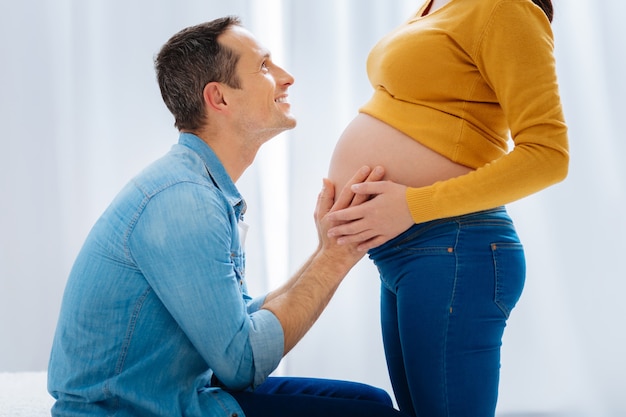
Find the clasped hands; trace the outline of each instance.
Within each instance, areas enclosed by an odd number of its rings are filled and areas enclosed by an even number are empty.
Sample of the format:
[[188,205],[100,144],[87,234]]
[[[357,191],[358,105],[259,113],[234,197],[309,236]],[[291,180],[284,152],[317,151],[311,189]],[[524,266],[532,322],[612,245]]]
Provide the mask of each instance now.
[[356,245],[356,250],[363,253],[370,249],[379,246],[403,232],[414,224],[406,200],[406,194],[407,186],[384,179],[384,168],[379,166],[372,169],[364,166],[357,172],[341,191],[339,195],[329,207],[329,201],[334,195],[330,197],[326,187],[335,188],[327,179],[324,183],[324,189],[320,195],[320,199],[326,199],[326,203],[318,201],[318,207],[316,211],[316,220],[321,211],[326,213],[323,217],[324,221],[329,223],[322,227],[318,224],[319,233],[326,233],[326,237],[335,239],[337,245]]

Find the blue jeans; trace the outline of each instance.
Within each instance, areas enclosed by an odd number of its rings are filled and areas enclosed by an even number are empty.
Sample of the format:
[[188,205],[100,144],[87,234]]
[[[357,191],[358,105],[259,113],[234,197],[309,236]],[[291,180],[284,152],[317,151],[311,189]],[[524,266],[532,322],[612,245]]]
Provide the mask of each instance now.
[[504,208],[500,208],[415,225],[394,239],[370,251],[370,257],[378,268],[381,279],[381,319],[386,360],[393,389],[399,408],[407,414],[422,417],[487,417],[494,416],[498,391],[501,340],[508,316],[521,295],[525,278],[525,261],[523,249],[511,220]]
[[359,383],[343,381],[309,378],[271,377],[254,390],[229,392],[237,401],[247,417],[359,417],[409,417],[394,408],[390,397],[384,390]]

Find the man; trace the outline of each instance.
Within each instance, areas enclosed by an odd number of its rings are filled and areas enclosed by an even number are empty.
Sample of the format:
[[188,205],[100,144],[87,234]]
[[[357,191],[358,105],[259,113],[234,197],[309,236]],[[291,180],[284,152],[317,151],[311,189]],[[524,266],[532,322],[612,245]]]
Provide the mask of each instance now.
[[[388,395],[379,389],[349,382],[286,378],[268,378],[283,356],[302,338],[323,310],[346,273],[364,255],[354,245],[340,246],[326,237],[330,224],[326,219],[327,212],[360,203],[346,187],[333,204],[334,188],[326,182],[318,200],[315,217],[320,239],[319,247],[295,276],[265,297],[253,299],[246,292],[242,244],[244,202],[234,184],[251,163],[261,145],[277,134],[296,126],[286,97],[294,77],[272,62],[270,55],[235,18],[227,17],[180,31],[163,46],[155,61],[160,90],[181,134],[171,151],[134,178],[120,193],[95,224],[75,262],[67,283],[50,360],[48,389],[56,400],[52,416],[274,416],[397,416]],[[364,167],[351,182],[382,179],[382,171]]]

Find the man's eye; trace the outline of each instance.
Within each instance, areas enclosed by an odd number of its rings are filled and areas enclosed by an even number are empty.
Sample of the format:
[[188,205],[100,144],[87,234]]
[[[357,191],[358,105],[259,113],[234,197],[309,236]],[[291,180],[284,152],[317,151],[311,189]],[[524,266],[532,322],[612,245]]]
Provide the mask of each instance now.
[[263,62],[261,66],[261,71],[266,72],[270,71],[269,70],[268,66],[266,62]]

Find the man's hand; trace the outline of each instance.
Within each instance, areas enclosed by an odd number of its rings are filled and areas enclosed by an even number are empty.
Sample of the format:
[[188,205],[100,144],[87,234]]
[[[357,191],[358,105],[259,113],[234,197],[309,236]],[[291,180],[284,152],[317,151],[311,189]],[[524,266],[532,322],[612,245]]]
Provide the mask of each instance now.
[[[352,260],[357,261],[364,255],[366,250],[360,248],[350,242],[346,241],[339,245],[329,232],[331,228],[340,226],[341,220],[332,218],[331,213],[341,213],[341,210],[347,209],[351,207],[355,208],[365,202],[370,196],[365,193],[355,193],[353,186],[364,183],[380,181],[384,176],[384,169],[381,167],[376,167],[371,171],[369,167],[365,166],[356,172],[344,187],[335,200],[334,185],[328,180],[324,178],[324,187],[319,195],[315,213],[316,224],[320,241],[320,249],[327,251],[328,256],[337,256],[345,260]],[[360,243],[359,239],[353,242]]]
[[335,225],[328,230],[328,236],[337,239],[338,245],[351,245],[358,244],[357,251],[366,251],[382,244],[402,233],[414,224],[406,200],[406,186],[389,181],[369,181],[371,182],[352,183],[351,190],[355,195],[355,200],[366,201],[361,204],[339,209],[333,209],[328,215],[326,220]]

